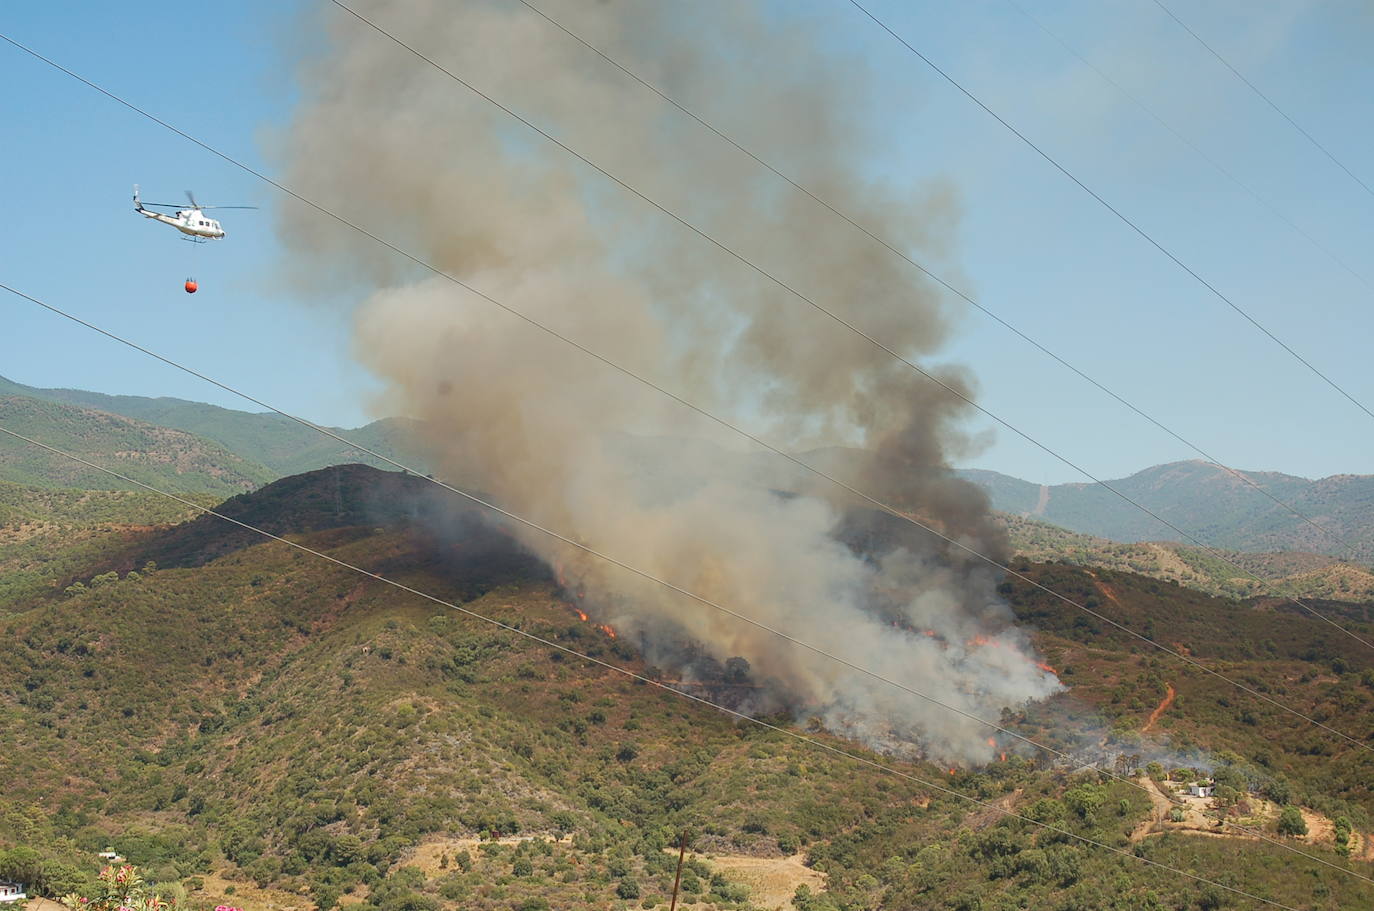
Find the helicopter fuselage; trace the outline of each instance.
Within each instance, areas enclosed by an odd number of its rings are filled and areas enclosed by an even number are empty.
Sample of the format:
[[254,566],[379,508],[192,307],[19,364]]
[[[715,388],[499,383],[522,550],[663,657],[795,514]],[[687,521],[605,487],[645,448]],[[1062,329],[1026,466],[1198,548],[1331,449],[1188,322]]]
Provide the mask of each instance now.
[[171,226],[185,234],[195,237],[209,239],[219,239],[224,237],[225,233],[217,220],[208,218],[200,210],[190,209],[179,211],[174,215],[159,213],[138,206],[137,211],[144,216]]

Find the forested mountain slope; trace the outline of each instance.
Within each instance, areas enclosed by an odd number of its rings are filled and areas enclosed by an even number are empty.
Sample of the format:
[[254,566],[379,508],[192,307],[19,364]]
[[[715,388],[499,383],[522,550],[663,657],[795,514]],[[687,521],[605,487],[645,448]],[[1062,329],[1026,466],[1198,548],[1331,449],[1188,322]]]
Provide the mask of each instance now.
[[[663,850],[685,828],[700,851],[777,858],[798,852],[827,877],[827,892],[801,897],[796,908],[1245,908],[1243,900],[1132,859],[1134,853],[1302,908],[1360,908],[1374,893],[1362,882],[1250,838],[1205,837],[1158,820],[1147,791],[1007,745],[1007,760],[963,771],[883,758],[815,731],[821,741],[930,783],[890,775],[584,662],[274,542],[261,542],[203,518],[177,526],[127,531],[85,552],[69,569],[71,582],[8,600],[0,617],[0,781],[0,848],[23,844],[39,850],[53,881],[90,874],[93,852],[109,844],[207,907],[236,895],[303,910],[341,901],[376,910],[665,907],[675,857]],[[1323,819],[1349,817],[1355,834],[1343,850],[1365,856],[1374,767],[1365,754],[1018,581],[1004,592],[1070,690],[1050,703],[1009,717],[1005,722],[1067,751],[1130,770],[1154,757],[1171,766],[1203,761],[1248,792],[1247,802],[1222,811],[1278,834],[1261,809],[1286,800]],[[579,619],[540,565],[486,517],[432,493],[422,480],[353,465],[286,479],[226,504],[224,510],[365,568],[616,665],[650,675],[633,646]],[[1024,563],[1028,576],[1148,636],[1362,739],[1374,734],[1374,672],[1368,651],[1325,624],[1280,605],[1215,599],[1139,576]],[[750,898],[718,867],[698,862],[686,877],[690,908],[745,908]],[[1340,854],[1328,828],[1291,842],[1335,865],[1371,866]],[[1369,609],[1331,602],[1319,608],[1371,635]],[[991,801],[1071,835],[1002,816],[963,798]],[[539,835],[540,843],[477,846],[482,836]],[[1167,687],[1178,694],[1144,735]],[[1074,835],[1123,849],[1128,857],[1082,843]]]

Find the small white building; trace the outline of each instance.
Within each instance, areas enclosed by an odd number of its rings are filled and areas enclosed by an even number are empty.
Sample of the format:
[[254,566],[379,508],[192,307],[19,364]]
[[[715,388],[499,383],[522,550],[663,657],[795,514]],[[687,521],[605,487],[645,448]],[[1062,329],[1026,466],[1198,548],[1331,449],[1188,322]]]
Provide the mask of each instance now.
[[19,883],[0,881],[0,903],[10,903],[25,900],[27,897],[23,889],[23,885]]
[[1207,798],[1212,797],[1215,789],[1214,782],[1206,781],[1192,783],[1188,787],[1188,791],[1191,796]]
[[117,853],[113,848],[107,847],[107,849],[98,853],[98,857],[111,863],[122,863],[125,859]]

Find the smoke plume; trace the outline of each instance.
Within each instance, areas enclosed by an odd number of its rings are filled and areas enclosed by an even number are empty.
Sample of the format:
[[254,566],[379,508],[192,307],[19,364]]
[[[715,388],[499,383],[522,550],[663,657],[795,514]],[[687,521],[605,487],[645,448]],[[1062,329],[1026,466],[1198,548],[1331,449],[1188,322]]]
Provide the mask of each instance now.
[[[931,536],[873,513],[635,381],[314,212],[286,207],[279,225],[293,270],[334,279],[334,292],[368,288],[356,312],[356,354],[387,386],[378,410],[420,418],[443,478],[490,495],[515,512],[693,592],[983,718],[1057,688],[996,596],[997,572]],[[864,491],[910,510],[967,545],[1002,560],[1007,546],[980,492],[951,475],[947,459],[970,449],[963,403],[590,169],[405,50],[328,4],[322,4],[320,49],[301,72],[302,97],[279,147],[289,186],[623,366],[790,451],[848,444],[864,454],[813,453]],[[523,6],[507,0],[453,4],[432,0],[352,0],[354,8],[712,236],[909,358],[929,359],[947,338],[959,309],[912,269],[672,109]],[[824,24],[755,4],[536,1],[541,8],[882,236],[904,240],[926,260],[944,264],[958,217],[949,190],[939,183],[878,178],[866,150],[898,140],[879,131],[865,62],[824,38]],[[747,660],[754,710],[785,707],[872,745],[972,763],[992,758],[989,729],[525,528],[514,530],[582,593],[591,612],[642,646],[648,659],[687,677],[707,661]],[[964,370],[939,366],[944,382],[973,394]]]

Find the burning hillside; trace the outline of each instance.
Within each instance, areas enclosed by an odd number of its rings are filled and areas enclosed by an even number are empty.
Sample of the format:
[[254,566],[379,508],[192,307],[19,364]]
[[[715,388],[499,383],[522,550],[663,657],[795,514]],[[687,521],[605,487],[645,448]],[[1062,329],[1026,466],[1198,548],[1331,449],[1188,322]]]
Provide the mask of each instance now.
[[[694,643],[712,661],[746,660],[765,697],[804,710],[832,729],[884,748],[921,746],[960,763],[991,758],[983,727],[765,631],[774,628],[981,718],[1057,689],[995,593],[999,573],[966,552],[930,535],[908,535],[883,548],[848,546],[847,536],[883,528],[819,481],[801,497],[779,496],[721,442],[720,429],[597,359],[601,357],[792,451],[837,443],[862,446],[870,456],[855,486],[928,517],[951,539],[1000,559],[1009,549],[982,493],[950,472],[946,456],[972,446],[961,426],[968,404],[814,310],[797,295],[704,243],[412,55],[378,51],[377,34],[339,22],[302,76],[301,100],[281,145],[291,186],[407,245],[428,262],[596,353],[596,359],[438,277],[401,272],[371,241],[286,208],[281,234],[292,264],[362,287],[355,317],[357,352],[384,385],[383,409],[422,420],[433,464],[524,517],[747,618],[744,622],[526,527],[514,533],[587,596],[591,618],[640,645],[649,662],[685,670],[681,643]],[[821,217],[804,197],[788,195],[691,123],[552,30],[535,28],[518,5],[406,2],[408,30],[438,62],[453,66],[709,235],[912,359],[931,360],[949,335],[957,304],[844,223]],[[654,72],[685,96],[713,99],[717,119],[746,125],[787,171],[848,201],[853,216],[938,258],[946,255],[957,212],[940,182],[874,181],[866,156],[885,122],[864,110],[865,69],[803,21],[781,34],[760,8],[736,4],[642,4],[616,0],[579,9],[579,18],[636,71]],[[943,385],[972,396],[972,381],[961,368],[932,366]],[[873,608],[877,589],[898,629]],[[362,14],[383,13],[383,3],[361,3]],[[969,646],[979,634],[996,646]]]

